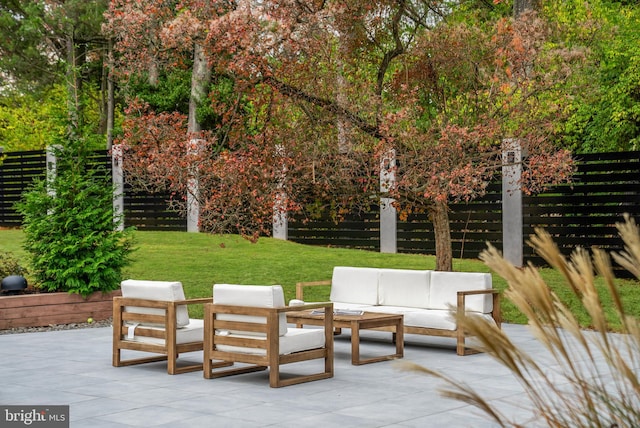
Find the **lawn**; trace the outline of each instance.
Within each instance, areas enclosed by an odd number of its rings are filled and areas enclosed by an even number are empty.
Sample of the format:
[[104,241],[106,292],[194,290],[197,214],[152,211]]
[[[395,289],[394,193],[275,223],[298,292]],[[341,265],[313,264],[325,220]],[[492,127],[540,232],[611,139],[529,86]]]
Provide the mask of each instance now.
[[[183,283],[188,298],[211,296],[213,283],[266,284],[282,284],[287,301],[294,297],[296,282],[330,279],[334,265],[415,269],[434,269],[435,257],[428,255],[402,254],[385,254],[361,250],[310,246],[263,237],[255,244],[235,235],[216,235],[179,232],[139,232],[135,233],[138,248],[133,257],[133,263],[124,270],[124,278],[155,280],[175,280]],[[589,319],[569,292],[560,274],[550,269],[541,269],[541,275],[551,288],[566,299],[585,327],[590,327]],[[20,230],[0,230],[0,251],[9,251],[26,263],[27,257],[21,246],[23,235]],[[623,300],[632,313],[640,316],[640,289],[637,282],[620,280]],[[502,299],[503,321],[511,323],[525,323],[526,319],[508,299]],[[454,271],[464,271],[489,272],[488,267],[478,260],[456,259],[454,263]],[[318,287],[317,295],[304,296],[306,300],[327,300],[329,288]],[[503,291],[506,287],[506,282],[494,273],[493,282],[495,288]],[[602,285],[602,297],[605,304],[609,300]],[[198,307],[191,316],[202,317]],[[611,314],[613,326],[619,325]]]

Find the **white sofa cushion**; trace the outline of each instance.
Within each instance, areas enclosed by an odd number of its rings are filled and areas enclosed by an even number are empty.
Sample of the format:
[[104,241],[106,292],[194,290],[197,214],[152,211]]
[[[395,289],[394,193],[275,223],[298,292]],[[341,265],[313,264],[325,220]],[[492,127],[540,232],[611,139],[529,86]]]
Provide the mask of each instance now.
[[[279,341],[279,354],[284,355],[307,350],[321,348],[325,346],[325,335],[323,329],[301,328],[289,328],[287,332],[284,336],[280,336]],[[218,350],[226,352],[238,352],[255,355],[265,355],[267,350],[260,348],[241,347],[228,345],[215,345]],[[233,334],[229,337],[243,337],[260,340],[266,340],[266,338],[257,338],[254,336],[250,336],[239,334]]]
[[374,268],[348,267],[336,266],[333,271],[330,298],[331,302],[352,303],[366,305],[376,305],[378,301],[378,275],[379,269]]
[[[280,285],[267,286],[261,285],[214,284],[213,289],[213,302],[216,304],[241,306],[267,308],[280,308],[285,307],[284,293]],[[226,320],[231,320],[266,324],[266,318],[258,316],[239,315],[231,314],[219,314],[217,319]],[[287,332],[286,313],[281,313],[279,317],[279,335],[284,336]],[[233,331],[232,334],[238,334],[256,336],[265,336],[261,333],[245,332]]]
[[403,306],[417,308],[427,308],[429,304],[429,292],[430,270],[384,269],[380,269],[378,281],[379,305],[396,306]]
[[337,302],[332,302],[334,307],[334,311],[345,310],[352,310],[369,311],[372,309],[377,307],[378,306],[370,305],[364,305],[351,303]]
[[[181,282],[154,281],[129,279],[121,282],[122,297],[145,299],[159,301],[174,301],[185,300],[185,296]],[[176,323],[178,328],[184,327],[190,324],[187,305],[179,305],[176,309]],[[124,311],[136,313],[160,315],[164,315],[165,311],[162,309],[138,307],[126,307]]]
[[[448,310],[417,310],[415,311],[404,313],[404,327],[418,327],[438,329],[453,331],[457,329],[457,323],[454,314]],[[478,316],[495,325],[495,321],[490,314],[485,314],[473,312],[467,312],[467,316]]]
[[[430,292],[428,309],[444,310],[449,309],[449,305],[457,306],[457,291],[484,290],[492,289],[492,283],[491,274],[487,273],[465,272],[452,272],[432,271],[430,275]],[[490,313],[493,308],[493,302],[491,293],[484,295],[474,295],[466,297],[466,310],[484,313]]]
[[[204,337],[204,321],[199,319],[191,319],[188,326],[176,329],[176,344],[182,344],[196,342],[202,342]],[[124,336],[126,341],[127,340],[144,343],[162,345],[165,343],[164,339],[135,335],[135,328],[133,337]],[[149,326],[145,326],[145,328],[150,328],[155,330],[164,331],[164,328]]]
[[404,325],[409,326],[422,327],[447,330],[452,331],[456,329],[456,321],[449,310],[443,310],[429,309],[427,310],[421,310],[408,313],[404,315]]
[[399,315],[404,315],[411,312],[422,311],[426,309],[417,308],[402,306],[388,306],[373,306],[369,307],[364,311],[379,313]]

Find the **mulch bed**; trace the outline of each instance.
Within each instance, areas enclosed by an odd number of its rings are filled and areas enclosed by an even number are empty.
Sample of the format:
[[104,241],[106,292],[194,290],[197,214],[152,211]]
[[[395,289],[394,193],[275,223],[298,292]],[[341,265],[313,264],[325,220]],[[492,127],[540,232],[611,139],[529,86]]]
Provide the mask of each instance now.
[[38,327],[18,327],[4,330],[0,330],[0,335],[26,333],[39,332],[56,331],[77,329],[90,328],[111,327],[112,323],[112,319],[106,319],[108,320],[96,321],[89,323],[85,322],[81,323],[60,324]]

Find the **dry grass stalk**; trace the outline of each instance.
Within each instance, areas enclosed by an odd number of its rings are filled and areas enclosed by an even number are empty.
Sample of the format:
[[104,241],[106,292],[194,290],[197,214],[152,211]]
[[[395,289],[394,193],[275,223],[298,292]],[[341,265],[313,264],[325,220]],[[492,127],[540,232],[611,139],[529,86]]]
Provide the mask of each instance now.
[[[477,348],[485,352],[510,370],[523,387],[530,400],[531,409],[537,427],[542,421],[549,427],[640,427],[640,324],[638,318],[625,311],[616,286],[610,260],[605,252],[595,249],[592,258],[586,250],[577,249],[567,261],[561,254],[548,233],[538,229],[529,242],[549,264],[563,274],[568,286],[581,300],[592,321],[593,331],[584,330],[572,313],[550,289],[532,265],[520,270],[505,260],[496,248],[491,247],[481,255],[481,259],[498,274],[507,280],[509,287],[504,294],[528,317],[528,324],[533,335],[548,351],[550,359],[538,362],[512,342],[503,331],[479,317],[466,317],[458,321],[471,333],[477,336]],[[525,426],[534,421],[512,421],[471,388],[461,382],[427,368],[405,363],[404,368],[428,374],[444,380],[448,387],[441,392],[446,396],[476,406],[500,426]],[[625,222],[617,225],[620,235],[625,243],[625,251],[612,255],[615,261],[640,279],[640,230],[633,219],[626,215]],[[622,325],[622,332],[610,334],[603,306],[596,289],[594,272],[603,277]]]

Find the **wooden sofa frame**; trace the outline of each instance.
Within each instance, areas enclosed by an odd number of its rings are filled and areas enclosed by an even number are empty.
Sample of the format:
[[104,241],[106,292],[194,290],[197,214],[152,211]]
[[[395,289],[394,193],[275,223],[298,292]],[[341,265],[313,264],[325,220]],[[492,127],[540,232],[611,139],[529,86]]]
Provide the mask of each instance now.
[[[212,299],[208,298],[191,299],[176,301],[159,301],[135,298],[113,297],[113,353],[112,360],[113,366],[119,367],[167,360],[167,373],[172,375],[202,370],[202,363],[180,367],[177,366],[177,359],[180,353],[199,351],[203,349],[203,341],[177,344],[176,308],[181,305],[201,304],[210,303]],[[161,339],[165,340],[163,345],[126,340],[129,328],[128,324],[132,323],[149,324],[156,324],[164,326],[164,330],[151,328],[141,325],[136,327],[135,334],[139,336]],[[121,353],[123,349],[161,354],[160,356],[138,358],[123,360]],[[131,306],[160,309],[164,310],[164,315],[142,314],[125,311],[125,307]]]
[[[480,352],[477,350],[466,346],[467,333],[462,329],[450,330],[422,327],[404,325],[404,334],[416,334],[443,337],[450,337],[456,339],[456,351],[457,355],[462,356],[475,354]],[[500,291],[493,289],[487,290],[474,290],[457,292],[457,300],[456,317],[460,318],[465,316],[464,310],[466,297],[471,295],[486,294],[492,294],[493,308],[491,315],[499,329],[502,323],[502,317],[500,309]],[[301,282],[296,284],[296,299],[304,301],[304,288],[316,286],[331,286],[332,280],[321,280],[323,281]],[[340,329],[336,329],[334,333],[341,334]],[[378,330],[391,331],[384,327]]]

